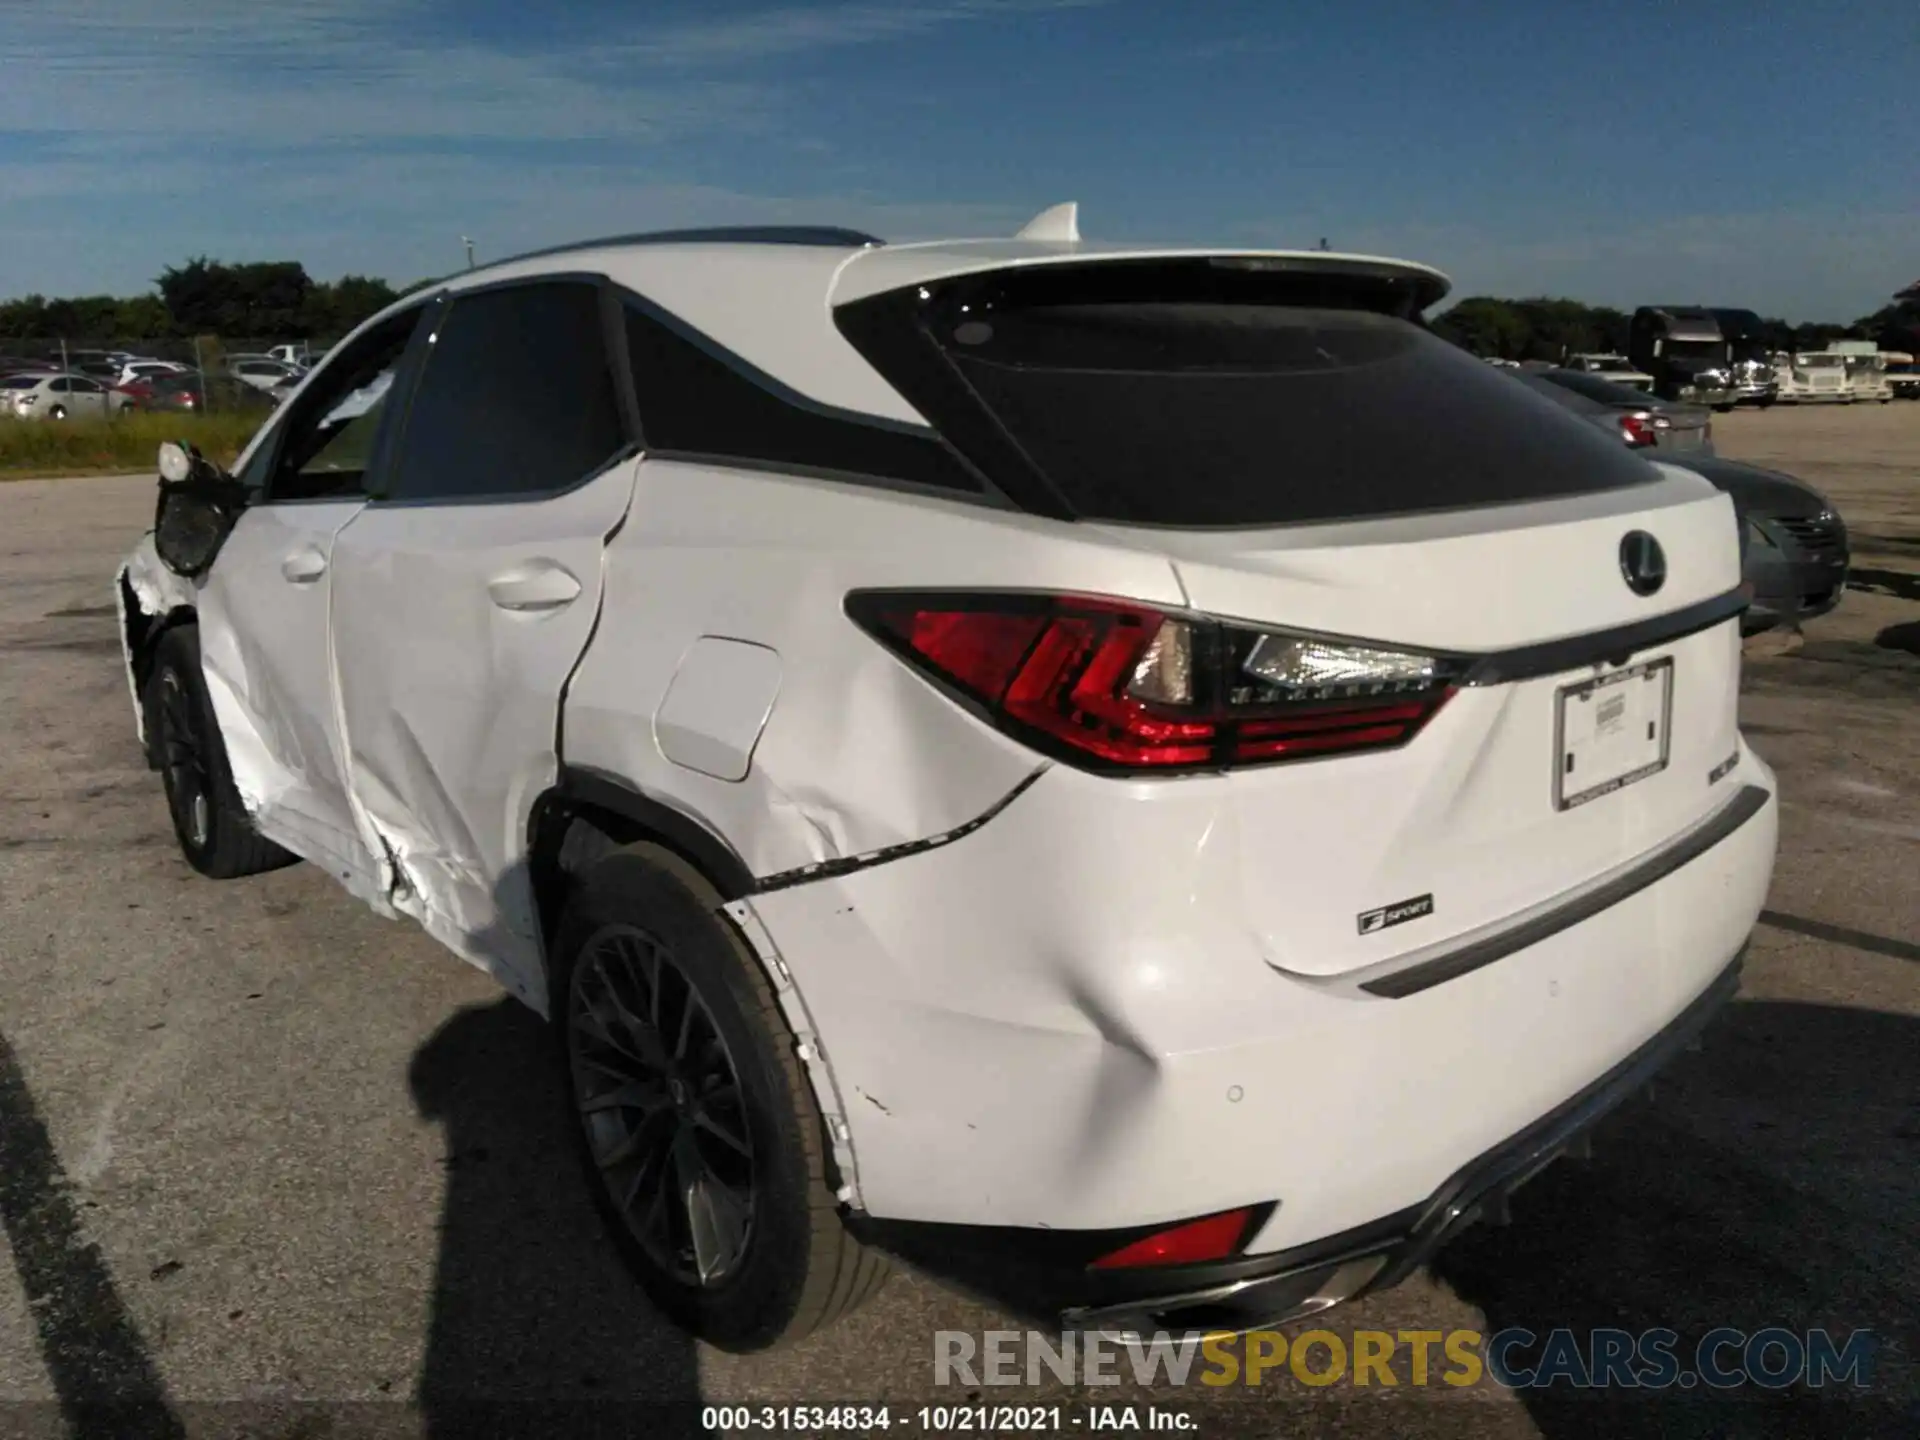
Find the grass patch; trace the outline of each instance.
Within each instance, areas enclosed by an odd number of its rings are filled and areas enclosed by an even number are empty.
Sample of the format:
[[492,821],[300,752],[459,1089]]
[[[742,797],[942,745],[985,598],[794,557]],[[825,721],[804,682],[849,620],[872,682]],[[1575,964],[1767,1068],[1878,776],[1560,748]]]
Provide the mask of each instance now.
[[206,415],[135,413],[110,420],[28,420],[0,419],[0,477],[21,477],[109,471],[156,472],[158,446],[167,439],[192,443],[216,463],[229,467],[265,418],[260,414]]

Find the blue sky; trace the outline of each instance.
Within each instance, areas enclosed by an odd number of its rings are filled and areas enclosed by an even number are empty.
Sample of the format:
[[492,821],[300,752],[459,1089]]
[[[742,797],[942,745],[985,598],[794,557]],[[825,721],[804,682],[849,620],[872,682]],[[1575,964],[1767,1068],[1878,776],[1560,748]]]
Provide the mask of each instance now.
[[1083,233],[1115,238],[1337,248],[1406,255],[1446,269],[1457,293],[1558,294],[1626,306],[1654,300],[1742,305],[1794,319],[1853,319],[1920,274],[1920,159],[1914,145],[1920,8],[1910,0],[1567,3],[1563,0],[877,0],[771,3],[701,0],[470,0],[0,0],[0,296],[140,291],[163,266],[201,252],[228,259],[300,258],[317,277],[369,272],[402,282],[458,267],[466,234],[486,257],[592,235],[691,223],[848,223],[893,238],[1007,233],[1047,203],[1079,199]]

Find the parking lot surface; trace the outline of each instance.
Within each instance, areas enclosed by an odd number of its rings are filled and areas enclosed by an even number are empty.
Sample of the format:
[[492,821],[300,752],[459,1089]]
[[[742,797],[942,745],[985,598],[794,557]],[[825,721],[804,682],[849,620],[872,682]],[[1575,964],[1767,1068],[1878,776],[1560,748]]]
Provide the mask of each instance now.
[[[701,1403],[893,1404],[893,1431],[919,1435],[922,1402],[1059,1403],[1061,1429],[1088,1430],[1091,1404],[1153,1403],[1209,1434],[1588,1436],[1920,1434],[1920,674],[1920,405],[1716,416],[1720,452],[1783,469],[1821,486],[1852,527],[1854,583],[1837,612],[1751,647],[1743,703],[1745,732],[1779,772],[1783,796],[1780,862],[1738,1000],[1652,1097],[1607,1122],[1591,1162],[1557,1164],[1516,1197],[1511,1225],[1473,1230],[1421,1277],[1323,1318],[1331,1331],[1626,1329],[1875,1332],[1870,1389],[1596,1392],[1411,1384],[1403,1354],[1398,1385],[1303,1384],[1280,1366],[1258,1387],[936,1387],[933,1335],[1014,1325],[925,1278],[902,1272],[854,1319],[788,1352],[736,1358],[693,1346],[667,1327],[615,1268],[568,1155],[542,1024],[406,924],[376,919],[308,866],[226,884],[200,880],[176,854],[157,780],[141,765],[119,662],[110,581],[116,560],[151,520],[152,484],[144,478],[0,484],[0,1172],[0,1215],[12,1264],[0,1266],[0,1433],[235,1434],[673,1433],[699,1428]],[[1300,1104],[1339,1104],[1302,1076]],[[138,1406],[118,1415],[83,1411],[105,1398]]]

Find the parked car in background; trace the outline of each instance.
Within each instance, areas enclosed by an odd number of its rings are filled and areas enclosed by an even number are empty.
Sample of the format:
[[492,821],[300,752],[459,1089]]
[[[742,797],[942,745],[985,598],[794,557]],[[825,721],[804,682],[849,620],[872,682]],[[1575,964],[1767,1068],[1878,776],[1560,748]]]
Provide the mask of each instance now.
[[307,342],[297,342],[272,347],[266,352],[266,358],[277,360],[290,366],[303,370],[311,368],[319,358]]
[[241,356],[229,358],[224,372],[237,381],[262,391],[269,391],[289,378],[297,378],[306,373],[297,366],[264,356]]
[[1704,307],[1644,306],[1635,311],[1630,326],[1629,356],[1637,368],[1653,377],[1654,392],[1663,398],[1707,405],[1724,411],[1732,408],[1738,399],[1728,344],[1712,311]]
[[202,376],[193,371],[156,377],[148,383],[151,393],[141,402],[144,408],[165,412],[192,413],[268,413],[273,407],[273,401],[260,389],[223,375]]
[[29,373],[9,377],[4,383],[9,407],[16,418],[52,420],[106,418],[119,414],[132,403],[130,398],[118,394],[107,384],[91,376],[73,373]]
[[1710,411],[1703,407],[1663,400],[1647,392],[1614,383],[1597,374],[1551,367],[1524,371],[1522,377],[1583,398],[1591,408],[1581,412],[1604,420],[1629,446],[1657,448],[1672,453],[1713,453]]
[[1920,399],[1920,365],[1916,365],[1915,357],[1907,352],[1885,352],[1886,365],[1885,374],[1892,397],[1900,399]]
[[1570,355],[1563,368],[1581,373],[1590,374],[1619,386],[1650,392],[1653,387],[1653,377],[1635,368],[1627,357],[1613,353],[1583,353]]
[[349,336],[237,460],[237,509],[182,486],[116,580],[130,693],[184,858],[203,875],[235,877],[307,857],[382,914],[406,916],[551,1021],[562,1122],[617,1252],[668,1316],[715,1346],[754,1351],[828,1324],[877,1290],[890,1251],[1081,1332],[1260,1328],[1396,1283],[1647,1084],[1730,997],[1774,868],[1777,781],[1739,734],[1740,527],[1728,497],[1678,465],[1656,465],[1423,328],[1446,278],[1414,263],[1322,253],[1086,245],[1061,206],[1012,239],[890,245],[850,231],[705,232],[599,242],[461,274],[402,300]]
[[[1717,457],[1707,443],[1675,452],[1628,433],[1624,438],[1649,459],[1685,466],[1728,494],[1742,523],[1743,578],[1753,587],[1754,601],[1742,619],[1742,631],[1751,633],[1822,614],[1839,603],[1849,559],[1846,529],[1824,496],[1792,476]],[[1582,387],[1563,384],[1568,372],[1530,371],[1514,378],[1569,411],[1613,432],[1622,414],[1615,406],[1589,397]],[[1592,384],[1594,377],[1578,374],[1577,380]]]
[[124,385],[134,381],[145,380],[162,375],[186,373],[192,368],[177,362],[142,357],[130,360],[122,366],[117,382]]
[[1733,501],[1743,526],[1743,571],[1754,592],[1753,604],[1743,619],[1744,631],[1762,630],[1781,623],[1796,623],[1833,610],[1842,598],[1850,560],[1850,542],[1845,524],[1826,497],[1806,482],[1784,473],[1718,457],[1695,456],[1675,459],[1725,491]]

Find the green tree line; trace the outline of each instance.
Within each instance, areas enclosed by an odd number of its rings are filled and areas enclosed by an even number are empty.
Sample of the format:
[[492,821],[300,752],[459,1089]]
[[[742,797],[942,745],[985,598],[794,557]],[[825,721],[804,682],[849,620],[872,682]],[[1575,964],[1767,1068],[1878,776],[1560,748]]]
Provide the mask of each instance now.
[[[422,281],[398,291],[383,279],[349,274],[335,281],[314,281],[299,261],[229,264],[202,256],[163,270],[151,292],[126,298],[103,295],[51,299],[36,294],[0,303],[0,339],[154,340],[216,335],[314,340],[336,339],[404,293],[432,281]],[[1432,322],[1433,330],[1476,354],[1504,359],[1558,361],[1570,353],[1626,351],[1630,316],[1625,311],[1564,298],[1507,298],[1476,296],[1463,299]],[[1896,348],[1911,348],[1913,321],[1890,306],[1849,325],[1765,320],[1771,349],[1817,350],[1835,338],[1871,338]]]
[[0,339],[151,340],[211,335],[283,338],[287,340],[335,339],[392,302],[401,293],[383,279],[350,274],[332,282],[313,280],[299,261],[228,264],[201,256],[162,271],[152,292],[128,297],[102,295],[51,299],[36,294],[0,303]]
[[[1431,322],[1432,330],[1478,355],[1519,361],[1532,360],[1557,362],[1576,353],[1626,353],[1631,313],[1563,298],[1509,299],[1475,295],[1462,300]],[[1890,306],[1850,323],[1790,323],[1780,319],[1763,320],[1770,350],[1819,350],[1835,338],[1884,339],[1899,328],[1896,307]]]

